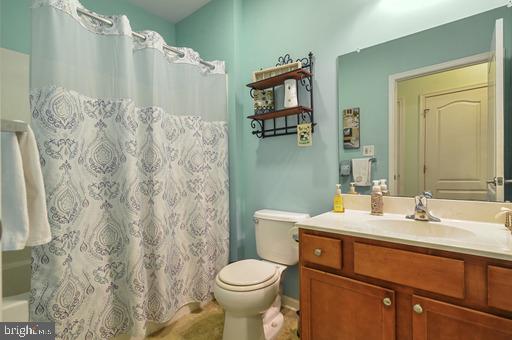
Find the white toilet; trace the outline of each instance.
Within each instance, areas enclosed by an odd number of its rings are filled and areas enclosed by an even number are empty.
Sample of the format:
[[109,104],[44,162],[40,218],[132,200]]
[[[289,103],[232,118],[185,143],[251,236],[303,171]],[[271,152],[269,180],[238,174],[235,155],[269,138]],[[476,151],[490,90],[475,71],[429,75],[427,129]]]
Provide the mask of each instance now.
[[282,273],[287,267],[298,263],[298,228],[294,227],[295,223],[310,216],[306,214],[271,210],[260,210],[255,212],[254,217],[257,253],[263,260],[252,259],[237,261],[226,266],[218,273],[214,290],[215,298],[225,311],[225,318],[223,340],[271,340],[276,336],[283,324],[283,317],[279,310],[281,306],[279,292]]

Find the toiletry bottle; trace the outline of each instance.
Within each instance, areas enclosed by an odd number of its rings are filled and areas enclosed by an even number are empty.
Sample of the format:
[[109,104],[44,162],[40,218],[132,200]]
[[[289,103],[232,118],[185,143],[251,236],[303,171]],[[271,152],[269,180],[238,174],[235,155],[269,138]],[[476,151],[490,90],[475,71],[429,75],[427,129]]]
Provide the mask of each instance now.
[[357,195],[360,194],[356,191],[355,186],[355,182],[350,182],[349,194]]
[[371,196],[371,214],[379,216],[383,215],[383,195],[381,191],[381,188],[379,184],[379,180],[374,180],[373,183],[372,191]]
[[380,182],[381,191],[383,196],[390,196],[387,184],[387,180],[385,179],[381,179]]
[[333,201],[333,208],[334,212],[343,213],[345,209],[344,208],[343,199],[341,191],[341,186],[340,184],[336,184],[336,192]]

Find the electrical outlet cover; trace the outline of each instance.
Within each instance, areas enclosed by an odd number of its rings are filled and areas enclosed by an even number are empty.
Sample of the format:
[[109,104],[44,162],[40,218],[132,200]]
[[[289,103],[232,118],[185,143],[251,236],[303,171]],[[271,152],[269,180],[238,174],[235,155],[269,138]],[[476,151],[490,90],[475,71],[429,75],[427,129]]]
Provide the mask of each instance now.
[[366,145],[364,146],[363,147],[363,156],[367,156],[372,157],[374,156],[374,145]]

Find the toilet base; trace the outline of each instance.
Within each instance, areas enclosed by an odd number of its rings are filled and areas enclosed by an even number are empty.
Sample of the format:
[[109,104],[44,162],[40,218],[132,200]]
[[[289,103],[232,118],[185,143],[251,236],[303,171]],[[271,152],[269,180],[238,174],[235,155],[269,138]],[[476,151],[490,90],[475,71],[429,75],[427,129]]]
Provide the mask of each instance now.
[[223,340],[265,340],[262,316],[259,314],[248,316],[241,316],[235,315],[226,311],[225,314],[224,326],[223,335]]

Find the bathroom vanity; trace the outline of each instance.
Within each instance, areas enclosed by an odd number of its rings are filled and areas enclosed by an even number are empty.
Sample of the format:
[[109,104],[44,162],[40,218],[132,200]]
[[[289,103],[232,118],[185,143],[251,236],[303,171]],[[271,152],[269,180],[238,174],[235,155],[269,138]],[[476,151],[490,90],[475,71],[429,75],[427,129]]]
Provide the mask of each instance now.
[[387,214],[383,217],[372,217],[365,211],[348,210],[345,214],[327,213],[300,222],[300,282],[301,340],[366,339],[434,339],[438,340],[473,339],[512,339],[512,253],[509,231],[500,224],[454,220],[443,220],[441,224],[405,220],[402,214]]

